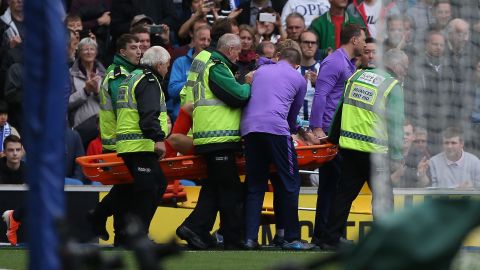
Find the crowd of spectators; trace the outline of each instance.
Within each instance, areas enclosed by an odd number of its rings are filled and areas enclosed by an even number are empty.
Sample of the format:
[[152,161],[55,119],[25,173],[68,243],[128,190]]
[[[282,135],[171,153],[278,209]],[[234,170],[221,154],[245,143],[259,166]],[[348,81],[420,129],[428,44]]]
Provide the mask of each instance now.
[[[69,126],[81,139],[81,151],[67,151],[67,155],[82,153],[91,145],[89,153],[98,153],[100,141],[98,135],[99,88],[107,66],[113,61],[115,39],[127,32],[139,37],[141,53],[153,45],[163,46],[172,56],[172,65],[162,85],[167,98],[168,113],[174,122],[179,112],[180,91],[187,80],[187,74],[194,57],[203,50],[216,44],[219,37],[211,35],[221,28],[240,36],[242,47],[238,62],[237,80],[242,83],[246,74],[272,58],[282,42],[294,42],[303,55],[298,70],[307,82],[307,93],[298,117],[298,124],[308,127],[314,96],[321,78],[323,59],[341,46],[340,33],[343,25],[352,23],[367,27],[367,47],[363,55],[356,60],[357,67],[365,68],[381,65],[383,53],[392,48],[402,49],[409,56],[409,66],[402,84],[404,88],[406,125],[405,134],[405,167],[391,175],[396,187],[442,187],[442,181],[434,181],[434,156],[445,152],[445,130],[453,128],[461,141],[461,145],[474,157],[480,155],[480,59],[477,55],[480,38],[480,6],[477,1],[441,0],[244,0],[228,1],[224,0],[67,0],[64,19],[68,38],[66,50],[71,81],[67,120]],[[22,124],[22,42],[24,35],[23,0],[7,0],[0,5],[0,62],[0,115],[8,115],[8,121],[0,121],[3,139],[11,133],[21,136]],[[480,187],[480,176],[474,174],[471,185],[458,185]],[[88,183],[81,175],[74,175],[79,180]]]

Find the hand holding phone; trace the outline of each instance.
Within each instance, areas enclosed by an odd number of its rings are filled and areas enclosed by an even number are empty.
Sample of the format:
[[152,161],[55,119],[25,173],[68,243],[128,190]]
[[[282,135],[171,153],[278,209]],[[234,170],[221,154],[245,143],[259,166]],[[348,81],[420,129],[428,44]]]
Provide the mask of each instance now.
[[275,23],[276,21],[276,15],[272,13],[260,13],[259,16],[259,21],[262,22],[268,22]]
[[150,33],[154,35],[157,34],[162,34],[163,32],[163,26],[161,25],[151,25],[150,28]]

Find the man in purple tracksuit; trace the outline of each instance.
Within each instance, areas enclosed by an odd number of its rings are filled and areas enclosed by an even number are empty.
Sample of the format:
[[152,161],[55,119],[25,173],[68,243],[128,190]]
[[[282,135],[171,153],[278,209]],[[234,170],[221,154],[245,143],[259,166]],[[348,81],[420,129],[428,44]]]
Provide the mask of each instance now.
[[[362,54],[366,45],[365,40],[365,29],[358,25],[350,24],[342,27],[340,38],[341,47],[327,57],[322,61],[320,70],[317,78],[314,97],[310,117],[310,126],[316,138],[324,138],[328,132],[334,114],[341,98],[344,92],[345,83],[348,79],[355,71],[356,67],[354,61],[355,57]],[[318,240],[325,229],[330,209],[337,182],[340,177],[340,163],[341,155],[337,155],[335,159],[325,164],[319,168],[319,181],[314,233],[311,242],[317,244]]]
[[291,135],[297,131],[296,118],[302,105],[306,92],[306,83],[304,78],[296,71],[301,59],[299,51],[288,47],[280,53],[280,60],[277,64],[263,65],[255,72],[251,90],[251,98],[243,111],[241,123],[241,134],[244,139],[247,177],[246,179],[247,191],[245,206],[246,229],[245,234],[246,241],[244,246],[248,249],[255,249],[259,247],[257,240],[262,206],[269,176],[269,167],[272,162],[277,168],[279,179],[272,179],[275,194],[279,199],[279,207],[275,210],[283,212],[275,216],[282,219],[284,226],[284,238],[283,249],[300,250],[313,248],[310,244],[300,241],[300,229],[298,215],[298,201],[300,186],[297,158]]

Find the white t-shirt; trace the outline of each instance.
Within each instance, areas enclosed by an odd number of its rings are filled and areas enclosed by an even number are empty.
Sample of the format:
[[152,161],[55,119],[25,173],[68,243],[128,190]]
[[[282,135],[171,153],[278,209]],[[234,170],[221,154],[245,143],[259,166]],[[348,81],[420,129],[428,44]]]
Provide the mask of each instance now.
[[367,21],[368,25],[367,25],[370,35],[374,38],[376,38],[378,25],[377,22],[380,22],[381,11],[382,5],[382,0],[377,0],[373,5],[369,5],[365,2],[363,2],[363,4],[367,18]]
[[293,12],[296,12],[304,16],[305,22],[306,27],[308,28],[313,20],[327,12],[330,8],[330,4],[328,0],[288,0],[283,9],[281,15],[282,25],[285,29],[286,25],[286,17]]

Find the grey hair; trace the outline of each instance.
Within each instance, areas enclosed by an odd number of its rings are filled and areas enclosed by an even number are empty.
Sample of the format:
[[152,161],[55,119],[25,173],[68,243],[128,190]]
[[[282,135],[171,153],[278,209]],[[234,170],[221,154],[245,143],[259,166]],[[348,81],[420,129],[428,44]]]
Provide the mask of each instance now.
[[449,35],[457,30],[456,28],[461,24],[463,24],[467,26],[467,28],[470,28],[470,24],[466,21],[462,19],[458,18],[455,18],[448,23],[446,27],[446,31],[447,35]]
[[297,12],[294,12],[290,13],[288,16],[287,14],[286,20],[290,18],[297,18],[301,19],[305,24],[305,20],[304,16]]
[[425,128],[421,127],[415,127],[414,129],[414,133],[416,136],[419,135],[426,135],[427,137],[428,133],[427,130]]
[[95,40],[89,37],[88,37],[81,39],[77,46],[77,49],[79,52],[84,45],[89,45],[95,47],[96,51],[97,49],[97,44]]
[[385,62],[385,67],[393,68],[394,67],[399,64],[401,64],[402,60],[407,59],[408,59],[408,57],[402,50],[395,48],[387,51],[384,56]]
[[153,46],[146,50],[143,56],[140,61],[140,64],[145,65],[150,67],[154,67],[158,64],[164,64],[170,61],[171,56],[170,55],[167,50],[160,46]]
[[237,47],[241,46],[240,38],[239,36],[235,34],[228,33],[223,35],[222,35],[218,41],[217,48],[218,49],[233,47]]

